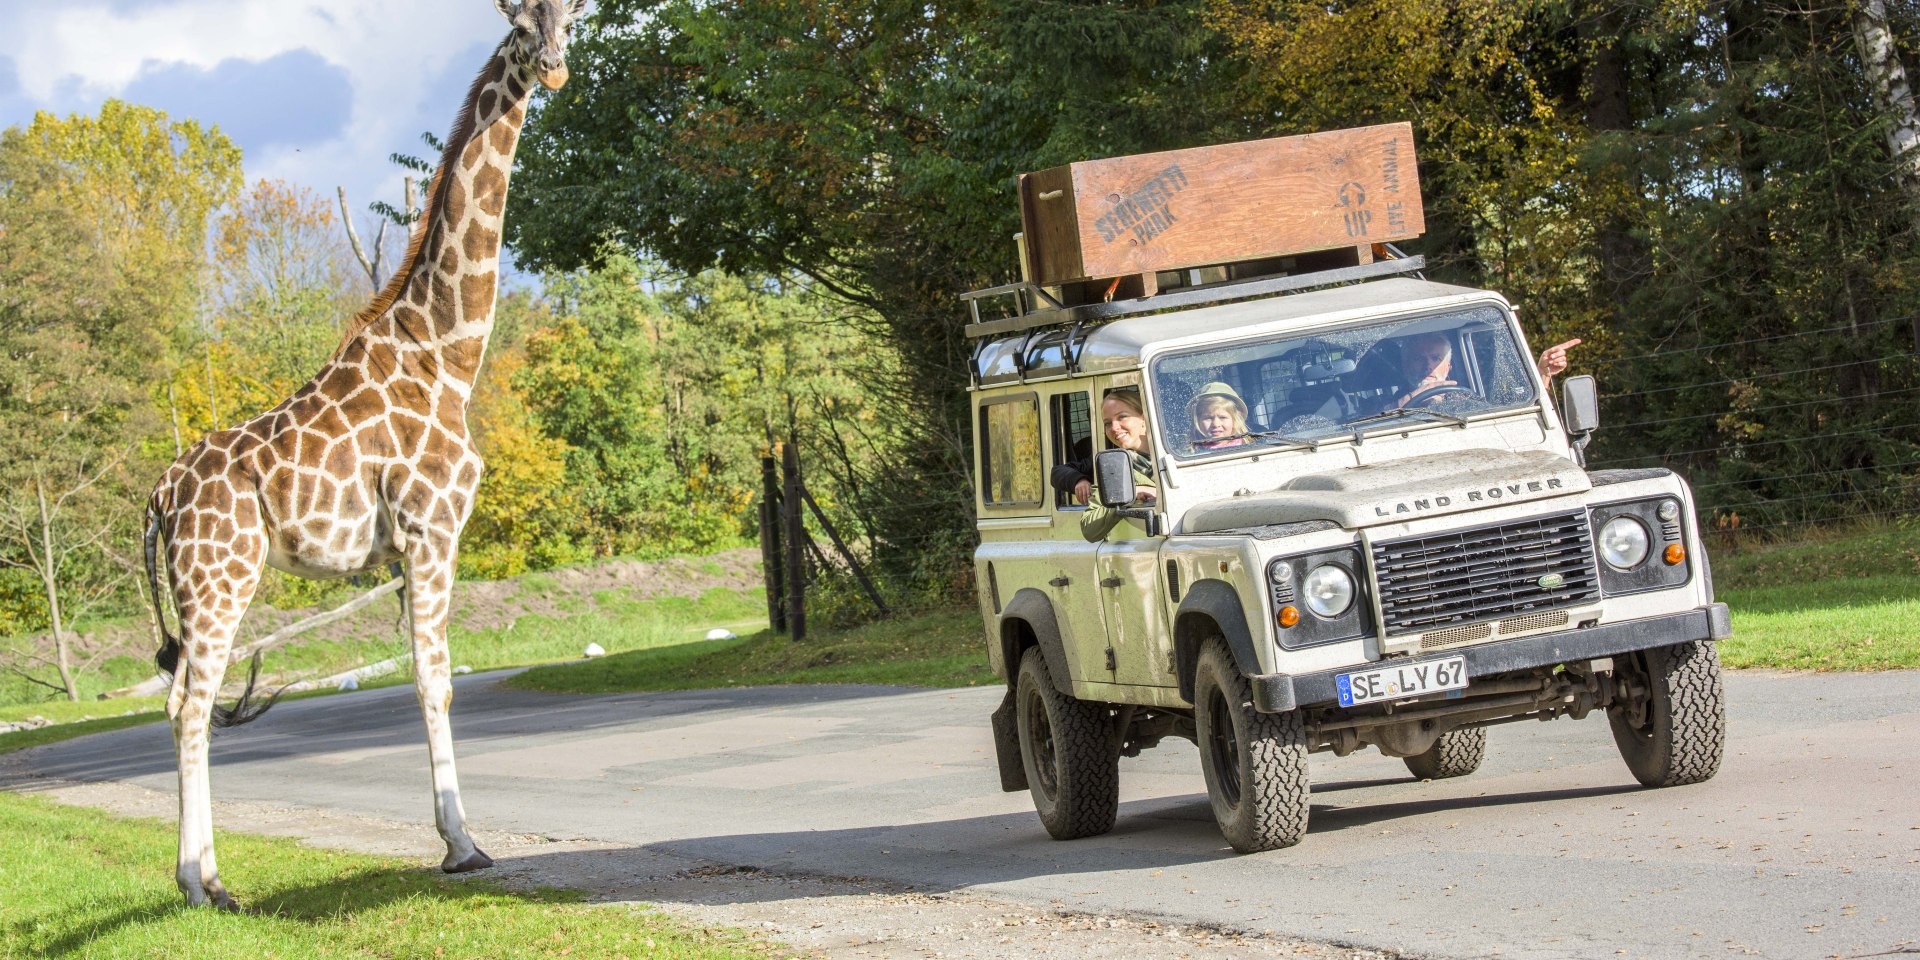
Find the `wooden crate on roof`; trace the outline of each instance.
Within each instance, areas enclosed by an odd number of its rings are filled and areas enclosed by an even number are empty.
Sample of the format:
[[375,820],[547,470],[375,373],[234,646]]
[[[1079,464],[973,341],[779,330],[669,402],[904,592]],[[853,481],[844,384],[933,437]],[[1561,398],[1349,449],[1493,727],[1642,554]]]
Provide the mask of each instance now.
[[1371,262],[1373,245],[1413,238],[1425,231],[1411,123],[1398,123],[1081,162],[1024,175],[1019,180],[1027,279],[1044,287],[1139,276],[1132,295],[1153,295],[1157,272],[1290,256],[1351,247],[1359,263]]

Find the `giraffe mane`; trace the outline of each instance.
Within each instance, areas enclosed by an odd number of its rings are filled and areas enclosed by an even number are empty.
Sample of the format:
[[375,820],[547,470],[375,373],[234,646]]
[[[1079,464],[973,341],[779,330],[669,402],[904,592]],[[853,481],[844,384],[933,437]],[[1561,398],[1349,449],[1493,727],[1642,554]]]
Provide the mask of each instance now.
[[420,255],[431,235],[437,232],[436,214],[450,188],[448,173],[455,168],[460,152],[475,133],[475,109],[479,95],[487,84],[489,70],[494,58],[499,56],[511,38],[510,33],[496,47],[470,85],[448,138],[444,141],[441,156],[434,173],[431,187],[416,220],[418,227],[412,232],[405,254],[386,284],[345,326],[337,353],[348,345],[376,320],[387,313],[405,289],[418,265]]

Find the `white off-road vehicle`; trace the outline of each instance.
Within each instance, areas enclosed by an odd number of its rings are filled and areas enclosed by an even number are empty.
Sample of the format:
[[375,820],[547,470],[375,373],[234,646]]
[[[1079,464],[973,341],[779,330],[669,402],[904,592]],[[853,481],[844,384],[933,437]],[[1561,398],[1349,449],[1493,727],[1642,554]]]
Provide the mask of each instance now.
[[[1221,271],[1162,274],[1156,295],[1063,307],[1029,282],[972,293],[978,596],[992,665],[1009,687],[992,723],[1004,790],[1029,789],[1046,829],[1060,840],[1105,833],[1117,820],[1118,762],[1173,735],[1195,741],[1217,822],[1235,850],[1258,851],[1297,844],[1309,826],[1308,754],[1376,748],[1424,779],[1466,776],[1482,764],[1490,725],[1604,713],[1631,774],[1648,787],[1693,783],[1715,776],[1723,753],[1725,707],[1715,641],[1730,634],[1727,607],[1716,602],[1688,485],[1666,469],[1584,470],[1582,448],[1597,419],[1593,379],[1566,380],[1562,406],[1552,402],[1510,306],[1498,293],[1423,280],[1418,257],[1230,280]],[[1152,499],[1137,498],[1138,460],[1108,443],[1099,414],[1111,391],[1137,391],[1151,434]],[[1192,402],[1224,383],[1239,397],[1245,424],[1236,436],[1199,440]],[[1451,361],[1446,384],[1421,389],[1404,352],[1444,340]],[[1082,538],[1082,513],[1105,506],[1125,518],[1097,543]],[[1053,472],[1095,476],[1093,504],[1083,506]],[[1014,307],[983,321],[980,305],[997,299]]]

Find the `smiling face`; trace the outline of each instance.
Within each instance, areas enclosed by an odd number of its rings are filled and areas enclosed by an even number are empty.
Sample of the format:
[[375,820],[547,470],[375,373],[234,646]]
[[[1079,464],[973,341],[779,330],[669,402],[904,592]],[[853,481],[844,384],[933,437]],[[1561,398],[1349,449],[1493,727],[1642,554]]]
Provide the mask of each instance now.
[[528,0],[524,4],[511,0],[496,0],[497,9],[515,28],[510,40],[515,61],[533,71],[542,85],[551,90],[558,90],[568,81],[569,73],[564,56],[574,19],[584,10],[586,0]]
[[1129,394],[1110,393],[1102,401],[1102,418],[1108,437],[1117,448],[1142,453],[1146,452],[1147,426],[1143,416],[1139,409],[1129,402]]

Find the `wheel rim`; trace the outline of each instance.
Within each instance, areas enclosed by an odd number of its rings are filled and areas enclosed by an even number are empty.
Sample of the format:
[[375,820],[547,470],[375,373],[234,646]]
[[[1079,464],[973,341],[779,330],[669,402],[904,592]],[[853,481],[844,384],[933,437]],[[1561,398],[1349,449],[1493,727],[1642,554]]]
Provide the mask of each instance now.
[[1642,703],[1623,705],[1620,715],[1625,726],[1643,744],[1650,744],[1657,734],[1655,701],[1657,694],[1650,666],[1644,654],[1635,654],[1628,660],[1635,680],[1646,687],[1648,692],[1646,700]]
[[1027,734],[1028,744],[1033,757],[1042,793],[1050,799],[1058,796],[1058,759],[1044,698],[1034,691],[1029,691],[1027,699],[1029,721]]
[[1237,807],[1240,797],[1240,761],[1237,738],[1231,708],[1222,692],[1215,688],[1208,700],[1209,735],[1208,746],[1217,776],[1220,796],[1228,805]]

